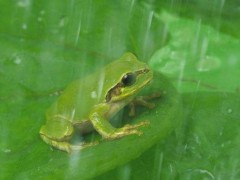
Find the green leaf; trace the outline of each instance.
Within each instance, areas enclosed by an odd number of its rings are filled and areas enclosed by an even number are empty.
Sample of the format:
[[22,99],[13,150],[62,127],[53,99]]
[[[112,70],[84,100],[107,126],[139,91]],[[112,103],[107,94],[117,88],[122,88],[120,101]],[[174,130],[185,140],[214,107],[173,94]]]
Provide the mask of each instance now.
[[168,33],[171,38],[168,43],[154,54],[149,63],[154,70],[162,72],[172,78],[176,80],[175,84],[178,90],[182,92],[189,92],[205,90],[214,90],[235,91],[239,84],[238,78],[240,75],[240,64],[238,60],[240,55],[240,41],[226,34],[220,32],[213,28],[202,23],[201,20],[195,21],[175,16],[166,12],[163,12],[157,16],[162,19],[168,28]]
[[137,136],[131,136],[113,141],[103,141],[98,145],[69,155],[62,151],[54,150],[48,145],[41,140],[38,133],[41,125],[44,123],[44,112],[49,102],[50,97],[43,97],[38,99],[34,98],[29,98],[25,100],[19,100],[9,99],[0,104],[3,111],[1,119],[5,119],[1,123],[2,133],[1,150],[1,157],[3,164],[1,176],[4,178],[31,178],[42,177],[46,178],[75,177],[90,178],[114,168],[127,162],[137,157],[147,149],[161,139],[165,138],[178,124],[180,118],[176,118],[176,114],[179,114],[180,106],[179,98],[176,92],[166,79],[162,74],[156,74],[155,79],[148,89],[142,93],[157,92],[162,92],[162,97],[155,101],[157,106],[153,109],[148,111],[142,109],[138,114],[132,123],[144,120],[150,120],[150,126],[142,129],[144,135],[139,137]]
[[[133,4],[129,7],[129,2],[97,1],[78,1],[74,2],[64,1],[20,1],[13,2],[1,1],[0,6],[4,8],[0,13],[1,17],[0,22],[0,86],[0,156],[2,164],[0,168],[0,178],[52,178],[70,176],[92,177],[135,158],[152,145],[159,138],[165,137],[176,125],[167,120],[175,113],[169,113],[163,126],[167,128],[162,132],[158,133],[154,127],[150,126],[148,131],[144,131],[146,139],[142,142],[142,137],[130,137],[119,141],[105,142],[98,146],[82,152],[77,155],[70,156],[63,152],[53,150],[40,140],[38,132],[45,120],[44,115],[46,110],[56,98],[54,92],[62,89],[73,79],[81,78],[120,56],[124,51],[131,51],[135,53],[142,59],[146,61],[154,51],[164,44],[164,39],[155,43],[156,37],[160,39],[163,31],[162,23],[140,3]],[[166,107],[170,106],[172,112],[179,108],[175,99],[178,95],[165,78],[161,76],[166,88],[174,99],[169,98],[166,94]],[[151,119],[150,111],[138,117],[137,121],[144,119]],[[132,152],[123,159],[121,155],[127,154],[127,151]],[[109,151],[112,147],[113,154],[109,157]],[[158,134],[150,138],[152,132]],[[139,18],[143,19],[142,23],[138,23]],[[139,147],[136,151],[135,145]],[[89,173],[93,167],[95,168]]]
[[[222,30],[239,38],[239,30],[237,0],[230,3],[219,2],[191,1],[186,2],[136,1],[129,0],[123,1],[113,1],[109,0],[95,1],[66,1],[46,0],[40,1],[20,0],[18,1],[0,1],[0,104],[0,179],[34,179],[57,178],[66,179],[73,177],[90,178],[121,165],[123,166],[100,178],[109,178],[156,179],[200,179],[227,178],[239,179],[239,160],[238,156],[239,134],[238,94],[231,94],[224,91],[235,91],[239,86],[239,40],[220,31]],[[167,135],[176,127],[181,119],[179,96],[162,74],[157,76],[157,80],[144,93],[159,91],[163,93],[162,97],[154,101],[158,107],[149,111],[144,108],[138,108],[138,115],[132,123],[147,119],[151,120],[151,125],[141,129],[145,134],[141,137],[129,137],[110,142],[103,142],[98,146],[70,156],[63,152],[52,149],[40,140],[38,132],[44,121],[45,111],[56,98],[54,92],[62,89],[73,79],[82,78],[120,56],[124,51],[131,51],[138,55],[139,59],[148,62],[154,52],[149,64],[156,71],[160,71],[172,78],[175,85],[180,92],[192,92],[188,94],[183,94],[184,106],[183,126],[170,137],[166,139]],[[201,90],[221,90],[223,93],[195,93]],[[165,6],[174,13],[181,12],[179,16],[164,12]],[[140,156],[146,150],[157,142],[157,144]],[[141,156],[129,164],[124,163]],[[189,19],[181,17],[184,13]],[[207,18],[208,25],[205,24]]]
[[239,109],[240,107],[239,94],[229,93],[186,93],[182,95],[183,103],[184,120],[182,126],[177,129],[172,135],[154,146],[148,150],[137,159],[103,175],[96,178],[97,179],[109,179],[112,177],[119,179],[125,178],[130,179],[212,179],[220,178],[218,179],[240,179],[240,160],[239,156],[240,136],[239,127],[240,129],[240,123],[239,119],[240,115]]

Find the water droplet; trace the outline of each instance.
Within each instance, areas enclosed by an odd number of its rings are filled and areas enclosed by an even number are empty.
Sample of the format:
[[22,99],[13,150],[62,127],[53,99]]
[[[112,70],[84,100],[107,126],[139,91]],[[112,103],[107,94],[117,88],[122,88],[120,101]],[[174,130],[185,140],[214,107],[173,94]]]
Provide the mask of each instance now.
[[27,24],[22,24],[22,29],[26,30],[27,28]]
[[30,5],[31,3],[31,1],[29,0],[21,0],[17,2],[17,5],[20,7],[26,7]]
[[96,91],[92,91],[94,92],[91,92],[91,96],[94,100],[95,99],[97,98],[97,94]]
[[67,18],[66,17],[62,17],[59,22],[59,27],[64,27],[67,21]]
[[223,135],[223,131],[222,129],[219,133],[219,136],[222,136]]
[[42,17],[38,17],[37,19],[39,22],[43,21],[43,18]]
[[195,137],[195,140],[197,144],[201,144],[199,137],[197,135],[193,136]]
[[14,63],[18,65],[19,64],[22,62],[21,58],[17,57],[14,59]]
[[232,113],[233,110],[230,108],[226,111],[229,113]]
[[235,56],[231,55],[228,60],[229,61],[227,61],[230,66],[234,66],[237,65],[238,61],[238,58]]
[[21,56],[23,55],[19,54],[14,54],[12,55],[11,55],[10,59],[9,59],[11,63],[18,65],[22,63],[22,59]]
[[61,91],[58,91],[54,92],[55,97],[56,96],[59,96],[62,92]]
[[44,15],[45,13],[44,9],[43,11],[42,9],[40,12],[41,15]]
[[11,149],[3,149],[1,150],[5,153],[10,153],[11,151]]

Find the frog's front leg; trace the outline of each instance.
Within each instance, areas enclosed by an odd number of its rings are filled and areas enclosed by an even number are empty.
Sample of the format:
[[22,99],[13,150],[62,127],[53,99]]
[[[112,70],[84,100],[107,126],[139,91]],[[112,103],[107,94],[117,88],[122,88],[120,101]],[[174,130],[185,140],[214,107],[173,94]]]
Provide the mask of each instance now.
[[147,107],[147,108],[151,109],[155,107],[155,104],[153,103],[148,102],[148,101],[153,99],[158,98],[161,96],[159,92],[156,92],[152,94],[147,96],[139,96],[132,100],[129,104],[130,112],[129,111],[129,116],[135,116],[135,107],[140,105],[141,106]]
[[73,151],[74,150],[80,150],[82,149],[96,144],[96,142],[90,143],[84,143],[76,145],[73,145],[68,142],[73,134],[74,130],[74,128],[71,123],[71,122],[60,116],[55,116],[54,119],[49,119],[45,125],[41,127],[40,132],[39,132],[41,137],[44,141],[45,142],[55,148],[60,150],[65,151],[69,153]]
[[134,134],[139,135],[140,135],[143,133],[136,128],[138,128],[142,126],[145,126],[149,124],[149,121],[144,121],[134,125],[130,125],[128,124],[121,128],[114,128],[110,123],[104,116],[108,111],[109,109],[108,105],[104,104],[99,104],[101,105],[97,105],[90,114],[89,118],[93,125],[96,131],[105,139],[115,139],[130,135]]

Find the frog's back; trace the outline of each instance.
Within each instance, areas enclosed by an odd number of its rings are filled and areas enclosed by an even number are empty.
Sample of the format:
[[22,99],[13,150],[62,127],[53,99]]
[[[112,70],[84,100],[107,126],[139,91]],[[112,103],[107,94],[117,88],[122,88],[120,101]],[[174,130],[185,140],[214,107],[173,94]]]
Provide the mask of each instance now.
[[[134,55],[130,53],[126,53],[119,59],[109,64],[103,68],[98,71],[82,79],[73,82],[67,87],[63,93],[56,102],[52,105],[47,113],[47,118],[50,119],[54,116],[59,115],[70,121],[80,121],[88,119],[90,112],[94,106],[103,103],[109,103],[112,97],[108,96],[111,89],[117,86],[121,81],[124,76],[128,73],[134,72],[138,72],[142,70],[147,68],[146,64],[138,61]],[[113,94],[110,93],[110,95],[115,95]],[[122,95],[122,100],[124,97]]]
[[104,101],[104,100],[101,95],[98,94],[98,92],[102,93],[101,92],[98,85],[98,79],[97,79],[90,76],[86,78],[74,81],[70,84],[67,87],[61,95],[57,100],[49,109],[47,112],[47,118],[51,118],[52,116],[59,115],[70,121],[82,121],[88,119],[88,116],[92,107],[100,102]]

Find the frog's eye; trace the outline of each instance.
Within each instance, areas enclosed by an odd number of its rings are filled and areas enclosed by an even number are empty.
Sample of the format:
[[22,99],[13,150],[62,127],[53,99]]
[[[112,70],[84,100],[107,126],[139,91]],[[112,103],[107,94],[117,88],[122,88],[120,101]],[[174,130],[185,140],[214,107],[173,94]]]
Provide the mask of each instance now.
[[136,75],[133,73],[128,73],[124,75],[122,79],[122,83],[126,86],[130,86],[134,84],[136,81]]

